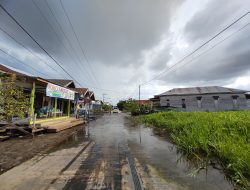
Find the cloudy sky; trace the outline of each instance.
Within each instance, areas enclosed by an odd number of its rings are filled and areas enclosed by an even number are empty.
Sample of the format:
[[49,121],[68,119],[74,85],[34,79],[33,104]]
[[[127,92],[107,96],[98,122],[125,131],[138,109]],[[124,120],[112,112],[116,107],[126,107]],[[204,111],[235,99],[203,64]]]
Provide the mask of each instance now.
[[[150,0],[54,0],[0,0],[0,3],[40,45],[40,47],[17,25],[9,15],[0,8],[0,63],[34,75],[46,78],[73,78],[78,86],[87,87],[95,91],[97,98],[101,98],[104,92],[107,100],[114,103],[121,99],[130,97],[137,98],[139,84],[144,84],[141,88],[143,99],[176,87],[184,87],[214,85],[226,86],[250,90],[250,23],[250,14],[242,19],[194,54],[175,66],[179,61],[217,33],[248,11],[250,6],[250,0],[158,0],[154,1]],[[61,69],[57,64],[61,65],[71,76]],[[41,47],[48,52],[51,58],[44,52]]]

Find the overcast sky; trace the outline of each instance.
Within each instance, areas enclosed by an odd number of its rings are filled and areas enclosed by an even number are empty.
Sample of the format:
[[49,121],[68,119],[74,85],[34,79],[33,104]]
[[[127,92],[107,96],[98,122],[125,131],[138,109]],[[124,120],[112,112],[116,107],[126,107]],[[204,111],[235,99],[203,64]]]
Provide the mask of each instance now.
[[[104,92],[107,100],[115,103],[120,99],[131,97],[138,98],[138,85],[149,81],[151,82],[142,86],[142,97],[147,98],[175,87],[207,86],[211,85],[226,86],[250,90],[250,23],[250,14],[193,55],[175,67],[172,66],[207,40],[248,11],[250,4],[250,0],[159,0],[155,1],[149,0],[65,0],[0,0],[0,3],[67,72],[83,87],[87,87],[95,92],[97,98],[101,99]],[[34,75],[46,78],[70,78],[20,27],[0,8],[0,63],[26,72]],[[156,80],[150,80],[162,73]]]

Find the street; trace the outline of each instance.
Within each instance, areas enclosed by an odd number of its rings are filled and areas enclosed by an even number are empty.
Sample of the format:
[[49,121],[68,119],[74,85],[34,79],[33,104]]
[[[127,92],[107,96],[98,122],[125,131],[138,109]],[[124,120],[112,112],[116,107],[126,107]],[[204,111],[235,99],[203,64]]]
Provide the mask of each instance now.
[[196,177],[190,176],[191,164],[176,151],[176,147],[165,139],[154,134],[151,129],[142,127],[133,126],[125,114],[108,114],[86,125],[84,130],[73,136],[55,149],[45,154],[41,154],[0,175],[0,190],[19,189],[17,190],[38,189],[50,190],[59,189],[71,190],[84,189],[122,189],[126,190],[133,189],[169,189],[173,190],[194,189],[211,189],[215,190],[220,189],[234,189],[219,170],[208,167],[207,171],[200,171]]

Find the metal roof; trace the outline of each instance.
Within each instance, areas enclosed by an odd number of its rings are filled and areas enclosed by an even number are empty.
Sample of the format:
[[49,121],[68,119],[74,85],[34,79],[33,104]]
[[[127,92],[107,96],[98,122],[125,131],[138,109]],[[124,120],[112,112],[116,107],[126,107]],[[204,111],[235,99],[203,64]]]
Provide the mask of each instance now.
[[50,82],[58,85],[64,87],[68,87],[72,82],[73,84],[73,80],[63,79],[45,79]]
[[0,64],[0,72],[3,72],[9,74],[14,74],[22,76],[28,76],[26,74],[19,72],[16,71],[7,67],[7,66]]
[[165,96],[182,95],[194,95],[211,94],[228,94],[245,93],[249,91],[244,90],[229,88],[217,86],[208,86],[206,87],[199,87],[181,88],[175,88],[171,90],[170,90],[158,95],[159,96]]
[[87,94],[88,90],[88,88],[71,88],[71,89],[76,91],[80,94],[84,95]]

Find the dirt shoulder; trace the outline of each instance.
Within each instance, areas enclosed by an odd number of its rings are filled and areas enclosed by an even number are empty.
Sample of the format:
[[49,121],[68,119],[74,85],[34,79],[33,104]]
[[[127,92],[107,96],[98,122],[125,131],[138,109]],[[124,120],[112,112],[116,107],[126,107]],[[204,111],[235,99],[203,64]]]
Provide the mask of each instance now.
[[12,168],[33,157],[38,154],[42,154],[57,146],[62,143],[78,131],[83,130],[84,126],[80,125],[75,127],[62,131],[58,133],[43,134],[35,136],[32,140],[32,138],[25,137],[21,138],[14,138],[1,142],[0,143],[0,149],[1,153],[0,160],[0,174],[1,174]]

